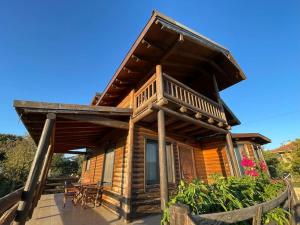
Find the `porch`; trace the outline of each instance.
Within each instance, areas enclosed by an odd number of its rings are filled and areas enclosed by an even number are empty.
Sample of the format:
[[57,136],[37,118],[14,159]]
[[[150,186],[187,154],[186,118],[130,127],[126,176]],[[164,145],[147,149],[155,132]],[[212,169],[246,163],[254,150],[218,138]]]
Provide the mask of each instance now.
[[[79,206],[74,207],[70,201],[68,201],[65,208],[62,207],[63,203],[62,202],[63,197],[62,194],[49,194],[47,195],[42,195],[40,200],[33,214],[33,217],[26,223],[29,225],[70,225],[68,224],[77,225],[83,225],[87,224],[94,225],[98,224],[105,225],[113,224],[116,225],[121,225],[126,224],[123,219],[118,216],[110,211],[106,208],[102,206],[93,208],[89,206],[86,210]],[[152,225],[159,224],[162,215],[155,215],[136,220],[129,224],[146,224]]]

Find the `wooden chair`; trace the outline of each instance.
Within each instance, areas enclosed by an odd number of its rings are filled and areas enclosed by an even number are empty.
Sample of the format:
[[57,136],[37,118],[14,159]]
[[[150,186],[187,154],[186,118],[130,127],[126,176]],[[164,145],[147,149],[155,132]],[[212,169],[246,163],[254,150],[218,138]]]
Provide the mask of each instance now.
[[81,204],[83,208],[86,208],[86,206],[88,203],[92,203],[94,207],[97,206],[99,206],[102,198],[102,194],[103,190],[102,183],[100,182],[96,183],[98,184],[94,184],[88,185],[83,187],[83,194]]
[[66,202],[68,198],[71,198],[72,200],[72,202],[75,206],[76,204],[76,202],[74,200],[75,197],[79,192],[78,188],[74,187],[74,185],[70,182],[72,181],[65,181],[64,184],[64,189],[63,204],[63,208],[65,208]]

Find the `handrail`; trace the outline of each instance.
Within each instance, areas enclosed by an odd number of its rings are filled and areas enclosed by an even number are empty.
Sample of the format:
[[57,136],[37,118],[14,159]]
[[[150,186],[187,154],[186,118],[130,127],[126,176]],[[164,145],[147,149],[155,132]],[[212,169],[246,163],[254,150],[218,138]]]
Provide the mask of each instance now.
[[134,94],[134,111],[147,103],[152,99],[154,99],[156,96],[157,89],[156,84],[156,74],[154,74],[138,91]]
[[[289,209],[291,206],[292,197],[291,194],[291,189],[290,185],[287,185],[287,188],[280,194],[275,198],[266,202],[255,205],[245,208],[224,212],[206,214],[196,215],[191,215],[187,206],[178,204],[170,207],[171,219],[170,224],[173,225],[175,221],[173,220],[176,218],[181,218],[176,220],[176,224],[181,225],[187,225],[185,224],[193,225],[204,224],[208,225],[228,223],[235,223],[248,220],[253,218],[253,219],[258,221],[254,224],[260,224],[262,214],[267,212],[281,205],[285,202],[289,204],[285,204]],[[188,220],[188,223],[183,222]]]
[[22,193],[24,189],[24,187],[22,187],[13,192],[8,194],[0,199],[0,224],[10,224],[14,218],[16,210],[17,210],[18,204],[21,199]]
[[163,75],[164,83],[164,94],[165,96],[170,98],[181,103],[181,104],[194,109],[194,110],[207,114],[212,117],[223,122],[226,122],[226,118],[221,106],[219,103],[217,103],[203,95],[197,92],[184,84],[183,84],[175,79],[164,73]]
[[0,215],[1,215],[7,210],[19,201],[20,201],[23,189],[25,188],[23,187],[22,187],[13,192],[8,194],[0,199]]

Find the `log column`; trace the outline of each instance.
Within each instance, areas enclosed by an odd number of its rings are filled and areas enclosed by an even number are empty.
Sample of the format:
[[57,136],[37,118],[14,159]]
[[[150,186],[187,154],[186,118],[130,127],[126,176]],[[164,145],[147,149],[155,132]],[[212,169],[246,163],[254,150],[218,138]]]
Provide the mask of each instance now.
[[28,217],[29,211],[34,198],[34,193],[37,186],[38,179],[39,179],[42,167],[43,167],[50,140],[56,117],[56,115],[50,112],[47,116],[39,142],[35,156],[33,161],[31,167],[22,195],[22,200],[19,204],[17,211],[16,217],[14,223],[16,225],[24,225]]
[[230,160],[234,174],[235,176],[240,177],[241,175],[239,169],[238,164],[234,151],[234,149],[232,141],[231,133],[229,131],[226,135],[226,142],[230,158]]
[[158,130],[159,158],[159,162],[160,182],[161,204],[161,209],[164,210],[168,201],[168,189],[167,170],[166,150],[165,124],[165,118],[164,111],[159,109],[158,114]]
[[[163,110],[159,108],[157,116],[158,126],[158,134],[159,166],[160,183],[161,203],[161,209],[164,210],[168,201],[168,189],[167,170],[166,149],[166,145],[165,124],[165,114]],[[164,90],[163,83],[163,79],[162,66],[160,65],[156,65],[156,70],[157,98],[158,102],[163,100]]]

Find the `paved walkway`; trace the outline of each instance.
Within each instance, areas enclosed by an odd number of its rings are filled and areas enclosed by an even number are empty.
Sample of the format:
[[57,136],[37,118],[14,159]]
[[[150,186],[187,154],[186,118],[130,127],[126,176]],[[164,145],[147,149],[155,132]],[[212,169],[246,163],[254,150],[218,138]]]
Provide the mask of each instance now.
[[[97,225],[121,225],[125,224],[123,220],[120,220],[117,215],[114,214],[110,211],[104,207],[99,207],[83,209],[81,206],[74,207],[70,201],[68,201],[65,208],[62,207],[62,194],[49,195],[43,195],[36,208],[33,215],[32,219],[25,224],[32,225]],[[152,225],[160,225],[160,216],[155,216],[147,217],[143,219],[137,220],[130,224],[135,225],[139,224]]]

